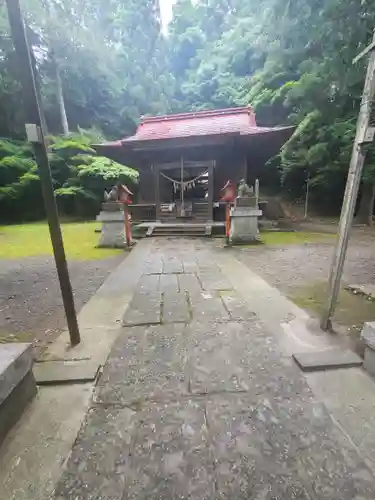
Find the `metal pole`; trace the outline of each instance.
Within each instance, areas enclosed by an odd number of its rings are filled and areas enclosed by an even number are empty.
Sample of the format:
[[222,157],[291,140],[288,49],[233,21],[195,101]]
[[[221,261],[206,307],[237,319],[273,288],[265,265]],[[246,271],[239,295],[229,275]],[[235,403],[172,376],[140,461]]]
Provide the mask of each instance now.
[[[332,330],[332,321],[339,293],[341,280],[347,251],[350,230],[352,223],[359,189],[365,156],[365,144],[372,141],[372,134],[373,130],[369,127],[372,104],[375,90],[375,51],[372,50],[369,60],[357,123],[357,128],[352,153],[340,219],[338,234],[329,280],[329,293],[325,312],[322,317],[321,324],[322,329],[327,330]],[[372,45],[375,43],[375,31],[374,33]]]
[[32,143],[41,181],[42,191],[53,250],[69,332],[72,347],[80,342],[80,337],[73,295],[63,243],[54,193],[46,146],[43,133],[41,115],[35,83],[35,77],[33,73],[24,24],[18,0],[6,0],[8,14],[12,37],[18,59],[18,66],[24,97],[24,104],[27,123],[26,128],[29,139]]

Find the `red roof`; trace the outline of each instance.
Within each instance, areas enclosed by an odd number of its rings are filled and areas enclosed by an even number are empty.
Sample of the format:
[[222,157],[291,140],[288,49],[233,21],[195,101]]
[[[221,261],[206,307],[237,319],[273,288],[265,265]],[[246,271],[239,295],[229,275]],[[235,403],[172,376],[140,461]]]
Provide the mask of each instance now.
[[100,145],[102,147],[120,147],[138,141],[163,140],[190,137],[232,134],[244,136],[264,134],[281,130],[290,129],[290,127],[257,127],[255,114],[251,106],[243,107],[186,113],[165,116],[147,117],[142,118],[136,132],[133,136],[127,137],[121,140],[110,142]]

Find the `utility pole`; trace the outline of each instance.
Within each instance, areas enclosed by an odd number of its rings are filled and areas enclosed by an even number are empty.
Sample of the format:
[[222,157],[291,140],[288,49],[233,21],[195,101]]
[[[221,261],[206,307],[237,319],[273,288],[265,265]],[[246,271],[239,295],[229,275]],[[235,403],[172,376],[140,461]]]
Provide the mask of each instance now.
[[367,54],[370,54],[358,118],[356,132],[349,169],[339,225],[338,233],[330,275],[329,282],[329,293],[326,308],[322,318],[321,325],[322,329],[327,330],[332,330],[332,321],[339,293],[341,280],[346,256],[349,239],[361,178],[365,157],[365,145],[373,141],[375,129],[370,126],[370,120],[372,107],[375,91],[375,32],[374,30],[373,39],[369,46],[363,51],[353,60],[353,65]]
[[26,120],[26,131],[28,139],[32,144],[42,186],[42,191],[49,228],[54,255],[67,322],[72,346],[77,345],[80,341],[80,337],[73,296],[58,215],[48,157],[43,131],[39,100],[35,83],[35,77],[32,67],[29,48],[19,3],[19,0],[6,0],[8,14],[12,37],[18,60],[18,67],[23,91]]

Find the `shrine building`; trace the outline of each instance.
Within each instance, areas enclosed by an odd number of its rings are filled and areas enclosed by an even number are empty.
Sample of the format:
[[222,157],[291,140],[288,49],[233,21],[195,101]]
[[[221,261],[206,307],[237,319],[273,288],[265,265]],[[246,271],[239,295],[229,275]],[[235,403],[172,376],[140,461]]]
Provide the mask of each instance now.
[[261,177],[261,173],[267,160],[276,154],[293,133],[293,127],[257,127],[255,114],[250,106],[226,109],[185,113],[166,116],[146,117],[142,119],[134,135],[123,139],[94,146],[98,153],[139,170],[139,184],[136,202],[130,206],[133,222],[175,225],[187,224],[206,225],[220,223],[224,220],[224,204],[221,200],[223,187],[229,180],[236,184],[243,178],[250,185],[254,185],[255,179]]

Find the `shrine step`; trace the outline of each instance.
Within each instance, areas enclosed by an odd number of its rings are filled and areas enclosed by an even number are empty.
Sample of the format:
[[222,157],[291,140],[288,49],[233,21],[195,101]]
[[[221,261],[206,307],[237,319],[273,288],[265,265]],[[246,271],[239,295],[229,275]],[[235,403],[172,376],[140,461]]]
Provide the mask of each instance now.
[[20,343],[0,344],[0,444],[2,443],[6,435],[11,428],[18,421],[27,405],[34,397],[37,391],[35,379],[32,372],[33,356],[31,344]]
[[174,226],[169,224],[164,226],[162,225],[158,226],[154,226],[153,230],[150,236],[181,236],[198,237],[211,236],[211,225],[185,225],[183,224]]

